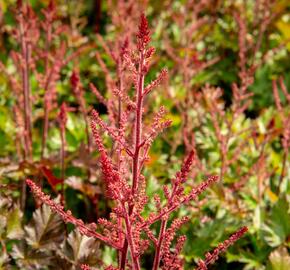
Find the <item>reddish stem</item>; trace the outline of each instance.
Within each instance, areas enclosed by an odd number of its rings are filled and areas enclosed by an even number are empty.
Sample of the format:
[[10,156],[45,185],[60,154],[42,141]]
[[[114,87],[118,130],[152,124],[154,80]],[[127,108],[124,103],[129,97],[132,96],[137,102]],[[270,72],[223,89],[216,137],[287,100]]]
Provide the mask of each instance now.
[[289,152],[287,148],[286,148],[283,155],[282,167],[281,174],[279,178],[278,193],[280,193],[281,185],[284,177],[286,173],[286,167],[288,152]]
[[161,226],[159,234],[158,242],[156,247],[154,261],[152,270],[158,270],[159,265],[161,258],[161,249],[162,243],[164,236],[167,224],[167,220],[162,220],[161,225]]
[[126,239],[128,243],[129,246],[132,259],[133,266],[133,270],[140,270],[140,265],[135,248],[132,231],[132,225],[131,227],[130,217],[124,205],[123,206],[123,210],[125,214],[125,218],[124,216],[126,227]]
[[[133,177],[132,190],[133,196],[138,189],[138,179],[140,171],[139,166],[140,156],[139,158],[140,149],[140,145],[142,133],[142,113],[143,101],[144,79],[144,74],[143,70],[144,62],[144,50],[140,52],[140,58],[138,70],[138,76],[137,97],[136,95],[137,103],[136,109],[135,126],[135,133],[134,144],[135,146],[133,158],[133,173],[132,171]],[[121,261],[120,268],[121,270],[125,269],[126,260],[128,247],[128,242],[125,238],[122,254],[120,261]],[[133,205],[129,207],[129,216],[132,214],[133,210]]]
[[49,112],[48,107],[45,103],[44,105],[44,122],[43,126],[42,141],[41,158],[42,159],[44,158],[45,152],[46,144],[48,129],[48,123],[49,121],[48,116]]
[[[29,69],[30,51],[29,44],[26,42],[24,30],[24,20],[23,15],[21,10],[20,12],[19,29],[20,35],[21,49],[22,57],[24,61],[24,65],[22,67],[22,87],[24,99],[24,124],[25,128],[24,135],[24,148],[25,160],[32,161],[32,137],[31,130],[32,122],[31,124],[30,92],[29,73]],[[26,197],[26,182],[24,181],[22,182],[21,203],[21,207],[22,211],[25,207]]]
[[[120,92],[123,93],[123,84],[121,66],[123,64],[118,62],[118,69],[119,85]],[[118,123],[118,128],[120,128],[120,123],[121,119],[122,109],[121,99],[122,98],[118,97],[118,120],[117,125]],[[120,217],[118,217],[118,223],[119,231],[118,235],[121,245],[123,241],[123,236],[121,232],[122,230],[122,218]],[[123,264],[121,262],[122,258],[126,257],[122,250],[118,252],[119,265]],[[121,152],[119,150],[118,153],[118,158],[117,163],[118,167],[118,171],[120,171],[120,156]]]
[[61,177],[62,181],[61,192],[61,202],[64,207],[65,203],[64,192],[64,188],[65,170],[65,129],[62,125],[61,130],[61,147],[60,151],[61,159]]
[[[152,270],[158,270],[161,258],[161,252],[162,242],[164,237],[167,224],[168,218],[166,219],[162,219],[161,223],[161,227],[159,233],[158,242],[156,247],[154,261]],[[176,193],[177,185],[175,181],[174,186],[171,195],[167,203],[168,208],[170,208],[172,205],[172,201]],[[168,216],[169,218],[169,215]]]
[[[45,46],[46,50],[45,65],[45,71],[46,75],[48,75],[46,84],[45,85],[45,97],[46,97],[49,85],[50,79],[52,75],[53,68],[48,76],[49,68],[49,51],[51,40],[51,34],[52,30],[51,25],[50,23],[46,33],[46,42]],[[49,111],[49,107],[48,109],[49,104],[46,103],[48,103],[45,99],[44,104],[44,122],[43,129],[42,140],[41,159],[45,158],[44,157],[45,153],[46,144],[48,129],[49,117],[48,119]]]
[[138,187],[139,165],[139,161],[140,145],[142,133],[142,116],[143,98],[144,82],[143,65],[144,59],[143,52],[141,52],[140,55],[139,72],[138,70],[139,76],[138,80],[137,99],[136,117],[135,122],[135,149],[133,159],[133,181],[132,188],[133,194],[137,191]]

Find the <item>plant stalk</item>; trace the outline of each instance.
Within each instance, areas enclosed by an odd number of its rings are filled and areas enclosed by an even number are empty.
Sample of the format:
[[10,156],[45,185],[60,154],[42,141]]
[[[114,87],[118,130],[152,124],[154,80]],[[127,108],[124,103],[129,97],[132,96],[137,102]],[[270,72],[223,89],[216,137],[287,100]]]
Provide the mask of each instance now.
[[[135,121],[135,129],[134,146],[135,146],[133,158],[132,171],[133,176],[132,191],[133,196],[138,189],[138,179],[140,171],[139,166],[139,161],[140,145],[142,133],[142,112],[143,102],[144,80],[144,75],[143,71],[144,59],[144,50],[140,54],[140,58],[138,70],[138,82],[136,99],[137,101]],[[121,270],[125,269],[127,255],[128,247],[128,241],[125,239],[123,247],[122,254],[120,261],[121,262],[120,267]],[[129,216],[131,216],[134,207],[129,205]]]
[[161,225],[160,231],[159,233],[158,242],[156,247],[154,261],[152,270],[158,270],[159,264],[160,264],[161,256],[161,248],[163,239],[167,224],[167,220],[162,220]]
[[[24,130],[25,128],[24,135],[24,159],[30,162],[32,161],[32,136],[31,129],[32,125],[31,118],[31,104],[29,74],[30,49],[30,45],[28,43],[25,39],[24,26],[24,20],[23,15],[21,10],[20,12],[20,17],[19,24],[20,36],[21,48],[22,58],[24,62],[22,66],[22,87],[24,99]],[[22,211],[25,207],[26,199],[26,182],[24,181],[22,182],[21,203],[21,207]]]

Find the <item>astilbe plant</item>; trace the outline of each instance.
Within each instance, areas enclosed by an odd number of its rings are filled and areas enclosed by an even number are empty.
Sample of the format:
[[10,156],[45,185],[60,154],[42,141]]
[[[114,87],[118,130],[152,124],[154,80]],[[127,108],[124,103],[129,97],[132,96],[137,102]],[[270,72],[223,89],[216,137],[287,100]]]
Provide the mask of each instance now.
[[[192,126],[195,122],[191,120],[188,111],[194,107],[194,95],[197,90],[195,86],[192,86],[191,79],[219,61],[219,57],[213,57],[210,59],[206,59],[207,51],[206,49],[200,50],[198,47],[198,43],[205,39],[209,32],[216,22],[217,18],[214,14],[218,9],[218,2],[214,3],[211,1],[202,1],[188,0],[177,10],[170,8],[171,3],[168,1],[165,7],[169,14],[170,18],[167,23],[166,27],[169,28],[172,23],[176,24],[180,32],[180,38],[171,40],[165,30],[164,32],[165,46],[165,51],[168,56],[175,64],[170,73],[175,77],[174,75],[180,75],[182,87],[186,93],[184,99],[176,99],[174,104],[178,112],[182,119],[181,123],[182,135],[180,139],[185,146],[186,150],[190,151],[195,144],[194,132],[192,132]],[[174,152],[178,146],[179,140],[177,140],[172,145],[172,151]],[[169,98],[174,99],[174,93],[168,92]]]
[[[172,147],[173,151],[178,147],[181,139],[186,149],[195,148],[197,153],[202,152],[207,146],[204,139],[207,135],[214,143],[210,142],[218,153],[214,161],[219,166],[220,187],[218,192],[226,198],[232,193],[226,192],[228,182],[230,178],[230,189],[235,191],[244,186],[254,174],[258,179],[258,200],[260,201],[263,193],[266,179],[272,175],[274,170],[267,165],[266,159],[265,146],[268,145],[275,130],[269,122],[267,133],[262,140],[257,140],[258,135],[257,120],[250,120],[246,115],[253,100],[253,93],[251,87],[253,86],[255,74],[260,67],[267,62],[269,55],[275,50],[262,48],[262,39],[270,39],[265,30],[278,16],[278,12],[271,12],[273,8],[273,2],[267,1],[256,1],[253,6],[242,5],[233,2],[232,9],[226,11],[235,24],[238,47],[237,58],[237,80],[231,84],[231,103],[227,105],[224,99],[226,90],[207,83],[203,86],[192,82],[194,75],[211,65],[223,60],[223,57],[213,58],[207,62],[204,60],[194,61],[194,56],[201,60],[202,54],[198,52],[196,43],[202,34],[196,37],[190,35],[195,31],[188,31],[192,29],[199,33],[196,25],[203,25],[206,21],[209,25],[215,16],[206,17],[210,4],[206,1],[202,1],[195,10],[197,18],[197,22],[186,23],[186,16],[176,16],[177,25],[181,25],[180,29],[182,38],[178,46],[184,43],[186,48],[191,48],[182,54],[170,44],[166,44],[166,52],[175,63],[179,63],[178,68],[172,70],[173,74],[182,78],[181,86],[187,93],[181,98],[176,98],[174,105],[179,111],[181,115],[182,136],[177,137]],[[206,165],[212,166],[211,162],[203,163],[197,156],[195,174],[204,173],[210,169]],[[245,155],[249,155],[251,152],[251,165],[248,165],[247,171],[240,169],[239,164],[243,163]],[[251,19],[247,18],[247,12],[256,13],[257,16]],[[250,34],[258,42],[254,43],[249,38]],[[188,7],[192,7],[193,1],[187,1]],[[220,3],[227,10],[227,3]],[[212,133],[207,129],[212,125]],[[222,7],[214,6],[212,8],[220,9]],[[243,129],[236,127],[243,124]],[[222,188],[222,182],[226,184]]]
[[[113,123],[117,126],[120,126],[122,106],[122,102],[127,104],[127,106],[134,106],[129,97],[128,92],[131,87],[132,82],[130,73],[126,72],[125,60],[125,56],[132,48],[134,41],[133,39],[136,25],[138,21],[141,8],[145,10],[145,2],[142,7],[141,3],[134,1],[122,1],[124,0],[115,2],[111,1],[108,1],[108,12],[112,19],[112,24],[111,26],[117,33],[112,40],[106,40],[99,34],[97,34],[97,40],[101,49],[96,52],[96,60],[99,65],[105,81],[107,98],[105,99],[95,85],[91,83],[90,88],[97,98],[98,101],[106,106],[110,120]],[[115,76],[111,74],[109,64],[105,61],[103,56],[110,57],[114,64],[116,72]]]
[[[210,118],[218,144],[220,160],[220,177],[222,182],[226,176],[230,177],[230,171],[234,164],[241,162],[244,156],[250,152],[255,152],[259,154],[252,153],[252,159],[251,166],[244,172],[237,170],[238,180],[230,184],[230,188],[236,191],[245,185],[254,174],[257,178],[257,200],[260,201],[265,190],[265,181],[274,173],[274,169],[267,165],[267,160],[266,147],[271,141],[272,134],[274,134],[275,130],[271,121],[267,126],[267,131],[262,140],[257,140],[259,135],[258,130],[258,119],[251,119],[244,129],[235,130],[235,125],[239,122],[244,123],[248,120],[246,114],[252,104],[254,94],[252,88],[257,71],[263,64],[267,63],[268,58],[268,54],[273,53],[274,50],[262,48],[262,40],[270,38],[266,33],[266,29],[274,20],[279,14],[275,12],[271,12],[274,4],[270,1],[266,1],[263,6],[258,0],[250,12],[257,12],[257,17],[252,21],[246,18],[246,6],[238,6],[233,12],[233,17],[236,23],[238,30],[238,59],[237,63],[238,71],[238,81],[231,84],[232,99],[229,107],[221,100],[224,93],[221,88],[207,85],[202,89],[202,95],[197,97],[196,106],[203,101]],[[254,45],[251,40],[247,39],[247,35],[252,35],[257,41]],[[250,149],[252,144],[254,144],[254,151]],[[203,121],[201,114],[198,118]],[[239,137],[243,137],[242,141]],[[238,169],[238,166],[233,167]]]
[[[9,54],[15,68],[11,73],[7,68],[4,63],[0,62],[0,70],[7,76],[15,101],[13,106],[14,118],[16,129],[16,145],[18,162],[23,164],[25,168],[31,171],[37,171],[38,176],[44,176],[52,171],[47,166],[49,157],[47,152],[47,140],[51,117],[51,112],[57,108],[57,102],[58,94],[56,89],[60,79],[61,72],[65,66],[88,48],[88,44],[75,48],[69,47],[68,43],[70,32],[69,28],[65,23],[60,23],[60,19],[57,13],[57,8],[54,0],[50,0],[47,6],[41,9],[42,16],[37,15],[30,4],[23,1],[17,1],[17,5],[13,9],[16,26],[12,28],[7,28],[7,32],[12,36],[16,45]],[[35,112],[38,104],[43,105],[43,119],[42,138],[40,154],[40,162],[35,162],[35,158],[38,154],[36,150],[32,148],[36,141],[35,129],[38,116]],[[22,181],[21,204],[22,211],[25,207],[26,199],[26,184],[24,180]],[[40,184],[42,184],[42,177],[39,177]],[[35,85],[37,85],[37,91],[35,91]]]
[[[49,195],[45,195],[37,185],[28,178],[26,182],[36,198],[49,206],[53,212],[58,213],[65,222],[74,224],[79,231],[86,236],[93,237],[116,249],[118,253],[118,260],[117,267],[110,266],[106,269],[141,269],[142,255],[152,245],[155,251],[152,269],[183,269],[183,261],[180,255],[184,243],[186,239],[185,235],[177,236],[177,230],[190,219],[185,217],[171,219],[173,212],[197,199],[199,195],[218,180],[218,176],[208,176],[205,181],[186,192],[186,188],[192,165],[196,157],[194,151],[190,151],[173,179],[170,186],[164,184],[163,188],[164,202],[158,194],[154,195],[155,209],[147,218],[144,214],[144,209],[151,198],[146,195],[146,189],[147,183],[146,178],[142,173],[148,159],[150,147],[155,137],[166,128],[170,126],[170,121],[165,118],[165,110],[162,106],[149,127],[143,124],[144,113],[146,109],[145,103],[150,92],[159,85],[166,77],[168,71],[162,70],[155,80],[145,86],[145,78],[150,68],[150,60],[154,53],[154,48],[149,46],[150,34],[147,18],[142,13],[137,36],[136,49],[124,52],[122,65],[122,69],[127,70],[130,74],[135,91],[133,100],[128,96],[124,99],[120,98],[119,123],[111,119],[111,124],[106,123],[101,117],[97,111],[93,110],[91,118],[91,127],[95,144],[99,152],[99,159],[106,187],[106,195],[115,203],[109,219],[99,218],[98,223],[85,224],[82,220],[75,218],[69,210],[65,211],[63,206],[53,201]],[[247,231],[247,227],[243,227],[211,253],[206,255],[206,259],[199,262],[198,269],[206,269],[208,265],[216,260],[220,252],[224,251]],[[102,132],[107,133],[112,139],[115,145],[113,153],[109,153],[102,140]],[[115,91],[116,98],[122,96],[122,88]],[[88,265],[82,265],[82,269],[90,269]],[[160,228],[153,225],[160,222]],[[172,247],[175,242],[174,250]]]
[[[180,30],[181,39],[175,42],[177,45],[172,42],[167,41],[165,46],[166,54],[178,65],[171,71],[176,77],[181,76],[181,83],[180,87],[185,91],[184,97],[174,99],[174,105],[179,112],[181,119],[182,136],[177,137],[172,148],[173,153],[179,145],[181,140],[188,153],[194,147],[198,153],[198,140],[196,137],[197,131],[202,131],[205,125],[205,121],[209,115],[214,128],[215,135],[218,145],[220,158],[220,185],[223,181],[224,175],[234,160],[229,161],[229,142],[235,139],[235,134],[232,134],[232,129],[236,119],[246,110],[249,105],[252,94],[247,92],[249,86],[253,81],[253,65],[246,69],[246,51],[245,44],[246,34],[245,21],[241,19],[237,11],[234,16],[230,10],[231,17],[235,17],[239,26],[239,63],[240,71],[239,76],[242,82],[241,88],[235,83],[232,87],[234,96],[230,114],[232,118],[227,120],[226,109],[222,101],[223,91],[219,88],[212,87],[207,83],[200,92],[201,84],[192,82],[195,76],[201,73],[223,59],[219,56],[215,56],[210,50],[210,47],[201,51],[198,46],[212,30],[218,18],[214,14],[220,9],[223,4],[219,3],[212,4],[211,1],[187,1],[186,4],[187,9],[180,8],[179,13],[175,11],[173,17]],[[206,167],[197,156],[195,165],[197,169],[195,173],[204,172],[208,171]],[[234,158],[239,157],[239,153],[233,153]],[[226,124],[227,134],[222,130]],[[170,93],[171,98],[178,94]],[[241,151],[240,147],[236,147],[237,151]],[[187,10],[192,10],[188,14]],[[182,53],[179,52],[182,47]]]

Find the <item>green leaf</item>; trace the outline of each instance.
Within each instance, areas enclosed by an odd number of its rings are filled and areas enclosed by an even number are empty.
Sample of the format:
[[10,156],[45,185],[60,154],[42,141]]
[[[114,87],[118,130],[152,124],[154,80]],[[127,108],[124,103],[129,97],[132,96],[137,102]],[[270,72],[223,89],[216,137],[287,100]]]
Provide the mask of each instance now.
[[279,247],[279,248],[275,250],[272,252],[271,253],[269,257],[269,263],[267,266],[267,270],[289,270],[290,268],[290,256],[286,248],[284,247]]
[[268,219],[268,223],[263,226],[264,236],[265,241],[270,245],[270,246],[275,247],[287,242],[286,241],[290,234],[290,228],[289,203],[285,197],[281,197],[273,207],[270,215]]
[[227,252],[227,258],[229,262],[237,262],[245,263],[246,265],[244,269],[263,269],[260,261],[259,258],[257,258],[256,254],[251,254],[253,253],[243,251],[239,254],[232,254],[229,252]]
[[261,226],[262,222],[262,218],[261,209],[259,205],[257,205],[257,207],[255,209],[253,217],[253,227],[256,229],[254,230],[259,230]]
[[7,237],[11,239],[18,239],[22,237],[24,233],[23,228],[22,230],[21,222],[23,214],[18,207],[15,207],[12,211],[11,210],[7,216]]

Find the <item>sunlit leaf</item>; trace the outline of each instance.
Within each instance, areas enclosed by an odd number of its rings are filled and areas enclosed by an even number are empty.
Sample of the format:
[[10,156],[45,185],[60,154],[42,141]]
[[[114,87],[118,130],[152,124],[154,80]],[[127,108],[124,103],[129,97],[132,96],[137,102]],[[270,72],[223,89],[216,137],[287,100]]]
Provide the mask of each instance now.
[[290,257],[289,253],[285,247],[279,247],[279,248],[275,250],[272,252],[271,253],[269,257],[269,263],[267,267],[267,270],[289,270],[290,268]]
[[285,243],[287,240],[290,234],[290,226],[289,203],[285,197],[281,197],[277,202],[272,209],[272,210],[266,224],[263,225],[264,237],[264,238],[270,246],[275,247]]
[[22,213],[18,207],[16,207],[12,210],[8,212],[10,213],[7,215],[7,237],[11,239],[15,239],[20,238],[23,236],[24,232],[22,228],[21,222],[23,214]]

